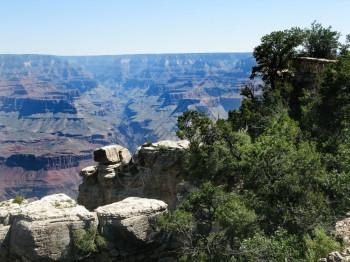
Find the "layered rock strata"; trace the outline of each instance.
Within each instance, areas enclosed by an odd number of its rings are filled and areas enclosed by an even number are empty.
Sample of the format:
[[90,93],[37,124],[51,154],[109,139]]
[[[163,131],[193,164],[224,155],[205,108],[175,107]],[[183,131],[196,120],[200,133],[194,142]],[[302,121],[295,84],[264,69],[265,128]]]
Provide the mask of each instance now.
[[83,169],[80,174],[83,178],[83,183],[79,186],[78,203],[85,206],[87,209],[92,210],[100,206],[110,204],[124,199],[128,197],[144,197],[148,198],[159,199],[168,204],[171,210],[175,207],[182,195],[182,191],[186,191],[187,185],[182,181],[181,172],[185,164],[183,158],[185,150],[188,146],[188,141],[172,141],[166,140],[155,143],[148,143],[139,148],[132,157],[127,149],[117,145],[99,148],[94,153],[94,160],[99,162],[97,166],[91,166]]

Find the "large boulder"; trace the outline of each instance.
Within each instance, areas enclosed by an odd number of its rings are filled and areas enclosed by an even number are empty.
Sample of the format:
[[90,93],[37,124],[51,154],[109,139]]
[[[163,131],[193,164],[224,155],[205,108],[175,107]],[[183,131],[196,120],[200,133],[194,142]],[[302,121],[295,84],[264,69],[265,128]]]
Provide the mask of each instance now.
[[[5,261],[8,256],[9,252],[10,238],[10,231],[11,225],[15,218],[17,217],[21,210],[21,205],[17,203],[13,199],[9,199],[11,200],[4,201],[0,203],[0,261]],[[28,201],[24,200],[23,205],[29,204],[28,203]]]
[[98,222],[96,214],[88,211],[85,207],[78,205],[69,197],[63,194],[58,194],[45,197],[40,200],[21,206],[20,210],[16,215],[10,229],[9,244],[10,257],[20,258],[20,261],[76,261],[76,252],[74,249],[74,231],[81,229],[86,229],[92,226],[97,226]]
[[159,245],[163,239],[163,235],[158,225],[158,217],[167,212],[167,204],[159,200],[134,197],[129,197],[122,201],[100,207],[95,210],[99,220],[100,233],[109,241],[115,243],[116,247],[120,250],[126,251],[130,253],[136,252],[140,253],[140,249],[146,249],[153,245]]
[[107,146],[99,148],[94,151],[94,161],[104,164],[108,164],[119,163],[119,162],[124,163],[124,164],[129,162],[131,158],[131,155],[129,151],[125,148],[119,145],[109,145],[111,146]]
[[152,168],[152,170],[158,172],[162,171],[166,171],[175,166],[179,165],[178,161],[180,157],[186,148],[187,149],[189,145],[189,141],[185,140],[177,141],[167,140],[163,140],[153,144],[149,146],[145,146],[139,147],[135,154],[133,156],[133,163],[143,166],[147,168]]

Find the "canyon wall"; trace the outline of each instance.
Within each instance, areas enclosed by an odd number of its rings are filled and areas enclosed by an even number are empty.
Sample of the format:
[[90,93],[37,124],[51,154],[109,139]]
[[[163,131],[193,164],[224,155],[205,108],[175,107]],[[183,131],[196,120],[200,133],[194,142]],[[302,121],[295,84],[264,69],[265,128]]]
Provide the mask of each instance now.
[[19,195],[26,197],[41,197],[51,193],[63,192],[76,199],[79,185],[82,181],[78,174],[82,168],[93,164],[92,155],[93,149],[110,144],[119,144],[134,152],[140,144],[149,141],[155,141],[175,138],[175,133],[177,117],[184,111],[193,109],[206,112],[213,118],[226,117],[228,111],[240,105],[240,86],[248,79],[251,68],[255,63],[251,53],[228,53],[224,54],[178,54],[105,56],[89,57],[63,57],[39,55],[0,55],[0,201]]

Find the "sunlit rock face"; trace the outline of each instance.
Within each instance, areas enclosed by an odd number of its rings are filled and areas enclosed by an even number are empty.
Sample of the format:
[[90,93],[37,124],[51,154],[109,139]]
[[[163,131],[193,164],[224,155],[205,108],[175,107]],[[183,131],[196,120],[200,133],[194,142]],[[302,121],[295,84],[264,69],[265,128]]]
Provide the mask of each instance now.
[[164,236],[158,225],[158,218],[167,212],[167,204],[159,200],[134,197],[130,197],[121,201],[100,207],[95,210],[99,220],[99,226],[101,231],[101,235],[113,243],[121,249],[126,250],[132,253],[141,253],[140,249],[150,248],[153,245],[158,245],[162,243]]
[[343,240],[344,248],[343,250],[335,251],[332,252],[328,254],[327,258],[322,258],[318,260],[321,262],[332,262],[349,261],[350,259],[350,213],[347,213],[347,217],[341,220],[336,222],[335,231],[337,239],[338,238]]
[[0,219],[2,223],[0,227],[3,236],[0,240],[0,245],[2,248],[0,253],[1,261],[76,261],[77,257],[73,238],[75,231],[85,229],[93,226],[97,228],[98,222],[96,213],[90,212],[83,206],[77,205],[75,201],[66,195],[62,194],[55,194],[43,198],[32,203],[24,202],[20,204],[13,203],[13,200],[0,203]]
[[[0,258],[1,262],[32,261],[65,261],[69,262],[78,261],[150,261],[150,257],[159,256],[163,250],[161,247],[165,240],[163,232],[158,225],[158,219],[167,212],[167,204],[160,200],[132,197],[123,200],[109,205],[102,206],[91,212],[63,193],[47,196],[39,200],[24,200],[21,204],[12,199],[0,203]],[[90,228],[95,228],[97,233],[104,238],[104,243],[96,247],[94,252],[90,251],[84,252],[77,247],[76,233],[79,231],[83,233],[87,232]]]
[[[173,209],[186,193],[188,185],[183,182],[182,172],[185,165],[184,158],[184,154],[189,145],[189,141],[175,141],[166,140],[155,143],[148,143],[138,149],[132,158],[126,149],[118,145],[109,146],[96,149],[94,153],[96,160],[103,161],[95,166],[90,166],[82,170],[80,174],[83,178],[83,183],[79,186],[78,203],[85,206],[87,209],[92,210],[100,206],[110,204],[124,199],[128,197],[137,197],[157,199],[161,200],[168,204],[169,208]],[[111,162],[104,156],[108,156],[109,159],[119,159],[119,162]]]

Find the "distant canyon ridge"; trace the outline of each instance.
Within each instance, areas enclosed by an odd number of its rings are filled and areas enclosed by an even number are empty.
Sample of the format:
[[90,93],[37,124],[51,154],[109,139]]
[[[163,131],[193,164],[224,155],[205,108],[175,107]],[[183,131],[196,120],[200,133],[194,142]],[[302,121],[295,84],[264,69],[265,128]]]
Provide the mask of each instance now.
[[87,166],[93,164],[92,155],[93,149],[110,144],[119,144],[134,152],[142,143],[175,138],[175,134],[177,117],[183,112],[189,110],[205,111],[212,118],[226,118],[228,111],[239,107],[241,102],[240,89],[247,80],[255,61],[251,53],[213,53],[207,54],[120,55],[116,56],[80,56],[66,57],[39,55],[0,55],[0,201],[19,195],[29,198],[62,192],[76,199],[78,186],[81,182],[78,171]]

